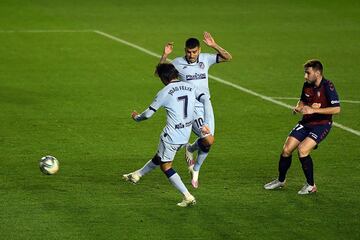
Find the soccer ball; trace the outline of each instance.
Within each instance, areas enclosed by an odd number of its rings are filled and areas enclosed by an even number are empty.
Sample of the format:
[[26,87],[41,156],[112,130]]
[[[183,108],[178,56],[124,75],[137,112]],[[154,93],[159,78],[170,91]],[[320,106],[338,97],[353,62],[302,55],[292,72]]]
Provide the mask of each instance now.
[[51,156],[47,155],[49,156],[45,156],[40,159],[39,165],[41,172],[48,175],[52,175],[58,172],[59,168],[59,162],[55,157]]

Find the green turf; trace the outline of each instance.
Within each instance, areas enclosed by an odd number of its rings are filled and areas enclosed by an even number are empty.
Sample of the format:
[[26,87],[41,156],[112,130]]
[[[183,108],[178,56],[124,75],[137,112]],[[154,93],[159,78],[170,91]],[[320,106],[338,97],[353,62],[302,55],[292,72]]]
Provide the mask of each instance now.
[[[360,3],[356,1],[230,1],[203,0],[187,4],[182,1],[16,1],[2,0],[0,4],[0,31],[16,30],[20,32],[0,32],[0,239],[360,239],[360,143],[360,137],[335,127],[322,145],[312,154],[315,166],[315,176],[319,192],[312,196],[297,196],[304,180],[300,165],[295,157],[288,175],[288,185],[284,190],[268,192],[261,187],[276,175],[277,161],[284,140],[298,119],[287,109],[214,81],[210,85],[216,121],[216,143],[202,169],[199,189],[191,190],[182,151],[177,155],[174,166],[198,200],[198,204],[192,208],[178,209],[175,204],[181,197],[158,169],[148,175],[136,186],[120,181],[120,175],[140,167],[155,153],[160,132],[165,122],[164,111],[159,111],[150,121],[135,123],[129,117],[133,109],[140,111],[146,108],[162,85],[152,74],[158,59],[93,32],[21,32],[23,30],[99,30],[134,43],[159,54],[167,40],[176,42],[173,57],[183,54],[183,41],[190,36],[200,37],[204,30],[211,31],[216,41],[234,55],[231,63],[214,66],[209,73],[267,96],[282,97],[299,97],[303,79],[302,63],[311,58],[320,58],[325,66],[325,76],[334,81],[341,99],[359,101],[360,23]],[[360,131],[360,104],[342,103],[342,113],[334,121]],[[42,175],[38,168],[38,160],[49,153],[60,159],[60,172],[53,176]],[[296,100],[280,100],[292,105]],[[212,51],[204,46],[202,51]]]

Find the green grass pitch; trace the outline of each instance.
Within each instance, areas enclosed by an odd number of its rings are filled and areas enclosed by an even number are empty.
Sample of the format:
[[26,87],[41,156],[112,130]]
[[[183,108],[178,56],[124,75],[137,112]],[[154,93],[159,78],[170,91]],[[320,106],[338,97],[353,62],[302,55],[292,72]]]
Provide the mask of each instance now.
[[[160,54],[166,41],[175,41],[173,57],[183,55],[183,42],[190,36],[201,38],[204,30],[211,32],[217,42],[233,55],[233,62],[211,67],[210,74],[270,97],[299,97],[303,79],[302,65],[307,59],[318,58],[324,63],[326,77],[334,82],[341,99],[355,101],[342,103],[342,113],[334,121],[355,130],[360,131],[360,80],[360,3],[354,0],[306,1],[228,1],[202,0],[194,2],[178,1],[39,1],[2,0],[0,6],[0,239],[264,239],[360,239],[360,136],[334,126],[328,137],[313,154],[316,181],[319,193],[309,196],[298,196],[297,192],[305,181],[296,155],[289,173],[287,188],[277,191],[265,191],[262,185],[277,175],[277,161],[285,138],[299,118],[285,108],[212,80],[210,86],[216,121],[216,141],[200,173],[200,189],[191,189],[182,150],[178,154],[174,162],[175,168],[198,201],[195,207],[180,209],[175,204],[182,198],[159,170],[152,172],[135,185],[121,181],[120,175],[137,169],[153,156],[157,147],[159,135],[165,121],[164,111],[159,111],[151,120],[140,123],[133,122],[130,117],[131,110],[141,111],[146,108],[162,85],[153,73],[157,58],[92,31],[98,30]],[[44,176],[38,169],[38,159],[47,154],[56,156],[60,162],[60,172],[53,176]],[[279,100],[293,106],[297,100]],[[202,52],[213,52],[203,44]],[[72,32],[59,30],[77,30]]]

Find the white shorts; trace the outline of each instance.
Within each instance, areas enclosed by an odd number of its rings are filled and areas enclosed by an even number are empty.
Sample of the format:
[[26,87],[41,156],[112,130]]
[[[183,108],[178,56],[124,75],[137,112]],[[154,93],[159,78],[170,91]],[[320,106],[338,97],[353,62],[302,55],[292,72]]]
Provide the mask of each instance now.
[[161,137],[159,143],[158,147],[157,154],[161,159],[161,162],[169,162],[173,161],[177,151],[181,149],[184,145],[185,144],[170,144],[163,141]]
[[[199,138],[203,138],[210,134],[203,135],[205,134],[201,133],[201,128],[204,124],[204,108],[201,106],[195,106],[194,111],[194,120],[192,126],[192,130]],[[208,126],[210,129],[210,133],[212,135],[214,136],[215,128],[215,123],[213,111],[212,112],[212,114],[210,114],[210,118],[208,121],[209,126]],[[211,105],[211,110],[212,110],[212,106]]]

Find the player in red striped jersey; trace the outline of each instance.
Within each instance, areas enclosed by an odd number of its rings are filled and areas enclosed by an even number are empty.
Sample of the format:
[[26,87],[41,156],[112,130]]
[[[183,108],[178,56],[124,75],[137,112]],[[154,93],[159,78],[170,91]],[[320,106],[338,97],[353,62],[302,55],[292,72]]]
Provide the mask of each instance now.
[[265,189],[269,190],[284,187],[286,180],[286,171],[290,168],[293,150],[297,149],[299,158],[306,178],[306,182],[302,189],[297,194],[309,194],[317,191],[313,175],[313,162],[310,153],[328,135],[332,125],[332,115],[340,112],[340,103],[338,95],[332,82],[324,78],[323,73],[323,66],[319,60],[309,60],[304,65],[305,79],[300,100],[294,109],[294,113],[299,113],[303,115],[302,119],[292,130],[286,140],[280,157],[278,169],[279,169],[279,177],[273,181],[264,185]]

